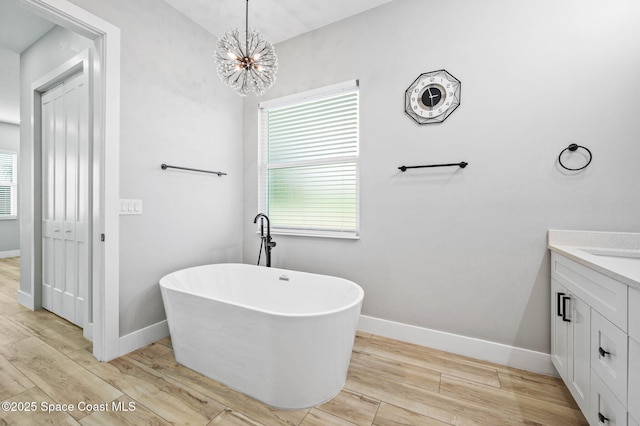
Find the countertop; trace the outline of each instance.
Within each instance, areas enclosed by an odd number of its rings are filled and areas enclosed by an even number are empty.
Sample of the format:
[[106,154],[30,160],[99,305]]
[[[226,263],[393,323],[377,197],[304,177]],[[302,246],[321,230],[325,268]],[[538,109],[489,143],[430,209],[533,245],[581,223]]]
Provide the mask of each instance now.
[[555,252],[631,287],[640,290],[640,233],[600,232],[584,231],[548,230],[548,247],[551,251]]

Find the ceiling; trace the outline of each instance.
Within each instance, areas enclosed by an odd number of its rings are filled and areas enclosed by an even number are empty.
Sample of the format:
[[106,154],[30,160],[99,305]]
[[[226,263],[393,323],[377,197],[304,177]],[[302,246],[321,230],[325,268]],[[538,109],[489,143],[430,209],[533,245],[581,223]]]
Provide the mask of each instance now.
[[[272,43],[278,43],[379,6],[394,0],[254,0],[249,3],[249,26],[258,30]],[[16,58],[11,55],[21,53],[52,28],[54,24],[26,10],[19,0],[0,0],[0,63],[0,120],[7,122],[17,122],[19,115],[19,92],[13,88],[16,79],[8,78],[6,74],[14,70],[6,57]],[[246,0],[163,0],[216,37],[220,36],[226,31],[232,28],[244,29]]]
[[0,47],[4,47],[16,53],[20,53],[41,37],[52,28],[54,24],[27,11],[16,1],[0,0]]
[[[390,2],[394,0],[304,0],[255,0],[249,3],[249,26],[258,30],[272,43],[277,43]],[[246,2],[242,0],[164,0],[169,4],[215,36],[219,36],[228,29],[244,27]],[[25,10],[19,1],[0,0],[0,45],[16,53],[20,53],[53,27],[52,23]]]
[[[255,0],[249,2],[249,27],[259,30],[265,38],[273,43],[277,43],[376,7],[394,0]],[[214,35],[219,37],[224,32],[233,28],[245,28],[245,12],[246,2],[242,0],[164,0],[169,4]]]

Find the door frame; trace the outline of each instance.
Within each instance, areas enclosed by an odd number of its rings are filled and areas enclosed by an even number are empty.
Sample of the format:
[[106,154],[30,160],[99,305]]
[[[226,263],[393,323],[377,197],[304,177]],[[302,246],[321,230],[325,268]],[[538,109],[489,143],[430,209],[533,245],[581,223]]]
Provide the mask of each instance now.
[[[120,356],[119,343],[119,178],[120,98],[120,29],[66,0],[18,0],[31,12],[67,29],[94,41],[95,54],[88,66],[90,70],[89,96],[91,108],[90,115],[93,126],[92,207],[92,229],[90,240],[92,251],[92,266],[93,354],[99,361],[108,361]],[[17,301],[33,310],[41,307],[41,267],[42,255],[41,226],[40,167],[40,135],[37,126],[40,117],[34,101],[30,114],[34,152],[30,159],[30,187],[24,188],[20,203],[31,216],[21,228],[21,249],[29,253],[20,269],[27,270],[28,283],[22,283]],[[32,85],[30,94],[38,97],[38,86]]]

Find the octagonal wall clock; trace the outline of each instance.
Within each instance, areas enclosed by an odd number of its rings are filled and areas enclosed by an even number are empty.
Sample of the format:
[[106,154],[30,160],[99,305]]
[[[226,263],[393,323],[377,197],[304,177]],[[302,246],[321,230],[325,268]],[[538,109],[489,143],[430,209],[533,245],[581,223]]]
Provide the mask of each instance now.
[[419,124],[426,124],[439,123],[443,121],[460,105],[461,87],[461,82],[445,70],[439,70],[421,74],[409,87],[405,93],[405,112]]

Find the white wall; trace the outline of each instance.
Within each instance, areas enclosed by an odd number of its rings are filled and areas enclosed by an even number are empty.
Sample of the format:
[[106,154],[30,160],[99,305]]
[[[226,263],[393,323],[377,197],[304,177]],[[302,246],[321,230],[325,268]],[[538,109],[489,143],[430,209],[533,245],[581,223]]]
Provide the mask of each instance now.
[[[218,80],[214,58],[216,38],[161,0],[141,0],[133,2],[124,0],[72,0],[75,4],[121,29],[121,95],[120,198],[143,199],[143,212],[142,216],[120,216],[120,335],[125,335],[164,320],[165,315],[157,281],[165,274],[186,267],[200,264],[241,260],[242,226],[241,218],[242,202],[242,100]],[[161,163],[227,172],[229,176],[219,177],[213,175],[161,170]]]
[[[8,220],[0,220],[0,257],[2,257],[3,253],[12,254],[20,249],[19,230],[19,223],[18,219],[12,219]],[[0,122],[0,150],[11,151],[19,154],[20,136],[20,127],[15,124],[9,124]],[[15,90],[18,91],[17,85]]]
[[[18,125],[20,118],[20,90],[19,86],[20,78],[20,55],[0,45],[0,150],[7,150],[19,153],[20,137],[20,129]],[[0,252],[13,253],[20,249],[19,232],[19,223],[17,219],[10,220],[0,220]]]
[[0,45],[0,122],[16,124],[20,122],[19,107],[20,93],[19,89],[20,75],[20,55]]
[[[549,353],[549,257],[546,248],[546,230],[552,228],[640,232],[640,198],[635,187],[640,178],[637,160],[640,156],[640,78],[640,3],[634,0],[464,1],[397,0],[389,4],[277,45],[280,72],[275,86],[264,96],[265,100],[352,79],[360,79],[361,125],[361,238],[357,241],[275,236],[274,266],[335,275],[354,280],[366,290],[362,314]],[[442,124],[419,126],[403,113],[404,92],[419,74],[444,68],[462,81],[462,105]],[[257,98],[244,102],[244,223],[248,225],[257,212]],[[581,173],[564,173],[555,162],[560,151],[573,142],[587,146],[593,153],[593,163]],[[252,226],[244,226],[244,262],[256,263],[259,241]],[[399,172],[397,166],[468,161],[467,169],[428,169]]]
[[[19,101],[20,93],[19,87],[20,77],[20,55],[4,47],[0,46],[0,150],[4,150],[13,151],[19,154],[20,129],[17,123],[19,123],[20,105]],[[0,220],[0,256],[3,252],[12,253],[20,249],[19,234],[19,223],[17,219],[11,220]]]

